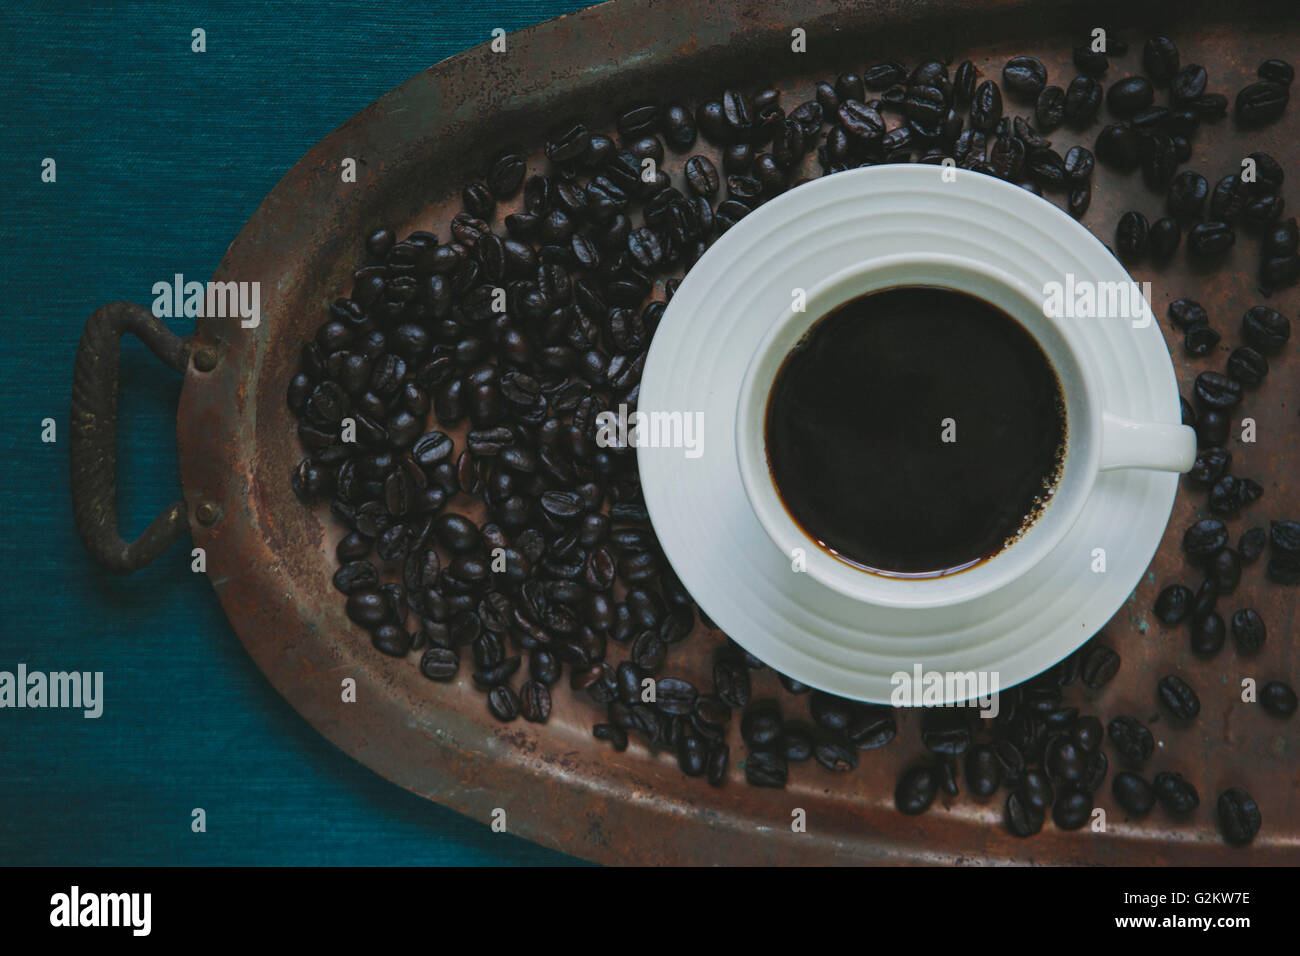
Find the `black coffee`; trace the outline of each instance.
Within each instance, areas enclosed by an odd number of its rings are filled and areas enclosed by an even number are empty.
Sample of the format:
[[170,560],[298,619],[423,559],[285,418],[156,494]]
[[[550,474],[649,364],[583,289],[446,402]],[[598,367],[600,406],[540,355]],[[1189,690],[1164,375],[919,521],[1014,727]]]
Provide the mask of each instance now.
[[784,361],[770,394],[766,414],[766,448],[772,477],[789,513],[811,538],[840,559],[868,570],[891,575],[937,576],[966,569],[999,552],[1036,518],[1057,480],[1066,442],[1065,404],[1059,379],[1040,346],[1016,320],[982,299],[944,288],[909,285],[875,292],[845,303],[817,322]]

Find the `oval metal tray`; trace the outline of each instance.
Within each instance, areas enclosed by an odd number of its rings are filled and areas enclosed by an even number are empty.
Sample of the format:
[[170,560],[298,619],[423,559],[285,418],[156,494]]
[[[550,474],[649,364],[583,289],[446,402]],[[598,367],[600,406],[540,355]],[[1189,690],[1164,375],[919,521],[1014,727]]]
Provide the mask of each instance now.
[[[560,118],[581,115],[595,128],[610,128],[619,105],[644,98],[694,100],[699,93],[771,83],[782,90],[787,108],[812,97],[812,81],[887,58],[969,57],[992,76],[1009,56],[1028,51],[1045,60],[1052,77],[1070,76],[1069,49],[1103,15],[1098,6],[1039,0],[928,0],[843,3],[807,0],[769,7],[730,0],[619,0],[512,34],[507,56],[479,47],[426,70],[364,110],[317,145],[285,176],[233,242],[213,279],[261,282],[264,318],[256,330],[222,320],[201,320],[190,354],[212,348],[216,367],[202,372],[189,359],[178,421],[181,473],[194,541],[208,550],[208,573],[235,630],[269,680],[316,729],[353,757],[396,783],[485,822],[502,807],[510,831],[584,857],[611,863],[764,864],[878,862],[1025,862],[1062,863],[1295,862],[1300,816],[1295,720],[1282,724],[1232,700],[1239,676],[1294,679],[1297,590],[1263,585],[1261,568],[1249,569],[1235,599],[1260,606],[1272,631],[1261,659],[1245,667],[1228,649],[1210,665],[1191,660],[1183,633],[1160,633],[1147,611],[1159,586],[1186,576],[1177,541],[1201,498],[1181,495],[1164,545],[1144,583],[1106,631],[1125,659],[1119,678],[1083,703],[1092,712],[1154,714],[1154,678],[1173,669],[1190,674],[1203,690],[1204,712],[1190,731],[1154,726],[1169,755],[1162,763],[1195,779],[1206,803],[1229,784],[1250,788],[1263,808],[1264,829],[1249,852],[1229,850],[1217,836],[1207,807],[1185,827],[1154,814],[1144,822],[1125,824],[1105,785],[1098,798],[1113,820],[1107,833],[1045,831],[1035,839],[1018,841],[1001,828],[1001,803],[941,798],[923,818],[903,817],[891,805],[898,769],[920,754],[916,714],[903,715],[897,742],[863,757],[856,772],[836,776],[813,764],[795,767],[786,791],[745,786],[737,766],[745,757],[733,719],[731,778],[721,790],[683,776],[669,755],[652,756],[638,743],[618,754],[589,733],[601,710],[562,689],[549,725],[498,724],[465,674],[453,685],[432,684],[412,661],[384,658],[348,620],[330,582],[337,529],[296,502],[288,478],[301,455],[284,392],[300,351],[362,258],[361,237],[376,224],[446,233],[463,185],[506,143],[524,144],[538,169],[544,133]],[[1189,59],[1206,63],[1212,89],[1234,94],[1260,59],[1296,50],[1297,20],[1265,19],[1251,6],[1183,3],[1170,30]],[[1299,508],[1294,397],[1300,369],[1294,346],[1246,408],[1274,436],[1239,451],[1234,470],[1260,479],[1267,491],[1253,514],[1295,515]],[[1154,280],[1157,316],[1171,297],[1190,294],[1209,305],[1229,345],[1240,312],[1254,302],[1252,243],[1213,276],[1195,277],[1181,266],[1134,277]],[[1107,240],[1121,209],[1159,207],[1134,176],[1121,180],[1099,173],[1088,224]],[[1214,181],[1247,151],[1228,119],[1199,137],[1193,164]],[[1294,106],[1283,121],[1250,137],[1249,144],[1293,161],[1300,113]],[[672,672],[699,678],[722,635],[702,629],[672,659]],[[1146,25],[1114,19],[1112,29],[1136,44],[1118,70],[1137,63]],[[1195,372],[1171,335],[1184,393]],[[778,696],[769,671],[758,676],[756,696]],[[806,30],[808,54],[790,51],[793,28]],[[793,809],[807,810],[807,833],[791,833]],[[356,679],[356,703],[341,702],[341,680]],[[357,182],[342,182],[340,163],[355,158]],[[1294,315],[1295,290],[1274,298]],[[1140,8],[1130,2],[1116,16],[1133,18]]]

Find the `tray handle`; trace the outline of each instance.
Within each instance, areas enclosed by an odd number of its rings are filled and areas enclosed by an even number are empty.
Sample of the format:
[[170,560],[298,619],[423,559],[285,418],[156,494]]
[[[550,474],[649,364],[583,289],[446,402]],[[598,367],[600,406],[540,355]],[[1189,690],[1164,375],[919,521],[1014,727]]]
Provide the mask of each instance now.
[[116,449],[117,404],[120,337],[128,332],[140,339],[164,364],[183,375],[189,362],[190,340],[176,335],[146,309],[131,302],[113,302],[94,311],[86,322],[76,355],[71,401],[70,463],[72,504],[76,526],[85,547],[100,565],[118,574],[127,575],[150,564],[172,544],[189,525],[183,497],[159,514],[136,540],[127,543],[120,537],[117,520]]

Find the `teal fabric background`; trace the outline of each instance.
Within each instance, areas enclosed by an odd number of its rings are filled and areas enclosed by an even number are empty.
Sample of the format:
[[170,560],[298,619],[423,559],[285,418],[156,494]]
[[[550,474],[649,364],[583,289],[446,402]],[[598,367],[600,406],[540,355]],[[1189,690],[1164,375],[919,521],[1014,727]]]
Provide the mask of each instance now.
[[[0,5],[2,196],[0,338],[0,669],[104,671],[106,704],[98,721],[67,710],[0,710],[0,864],[564,864],[578,861],[461,817],[388,783],[328,744],[279,697],[249,659],[226,620],[206,577],[190,572],[186,537],[155,565],[127,579],[102,572],[83,551],[72,523],[68,484],[68,409],[73,358],[83,323],[93,309],[115,299],[150,304],[152,283],[178,273],[204,282],[254,208],[307,149],[361,108],[427,66],[487,39],[495,26],[511,31],[587,5],[563,0],[343,3],[48,2],[18,3]],[[124,341],[120,409],[119,508],[125,536],[133,537],[180,492],[174,439],[179,380],[130,337]],[[191,29],[206,29],[207,53],[191,53]],[[207,833],[191,833],[191,809],[206,809]],[[57,161],[57,183],[40,182],[44,157]],[[41,421],[57,421],[57,443],[41,443]]]

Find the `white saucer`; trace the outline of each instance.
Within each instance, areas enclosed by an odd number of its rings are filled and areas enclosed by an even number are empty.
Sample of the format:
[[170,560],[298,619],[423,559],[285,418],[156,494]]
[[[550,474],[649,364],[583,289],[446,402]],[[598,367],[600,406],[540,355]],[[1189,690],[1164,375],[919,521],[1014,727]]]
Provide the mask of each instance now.
[[[649,352],[641,383],[640,412],[703,412],[702,454],[692,459],[680,448],[638,448],[639,468],[650,518],[669,561],[699,605],[725,633],[780,673],[841,696],[888,704],[898,671],[994,671],[1003,690],[1049,668],[1095,634],[1117,611],[1140,580],[1162,538],[1176,494],[1178,474],[1131,469],[1101,473],[1082,514],[1063,542],[1025,577],[968,603],[929,609],[899,609],[860,604],[795,571],[757,522],[741,485],[734,436],[737,394],[751,356],[765,332],[791,302],[792,288],[810,289],[829,276],[865,259],[916,250],[956,254],[985,261],[1039,288],[1072,272],[1078,280],[1128,283],[1130,276],[1099,240],[1055,206],[1014,185],[978,173],[954,169],[955,181],[942,182],[940,166],[889,165],[837,173],[796,188],[761,206],[722,236],[688,274],[666,310]],[[1176,377],[1157,323],[1138,329],[1127,319],[1078,319],[1080,347],[1090,353],[1107,409],[1133,419],[1175,423],[1181,420]],[[1093,572],[1096,548],[1105,550],[1105,573]]]

